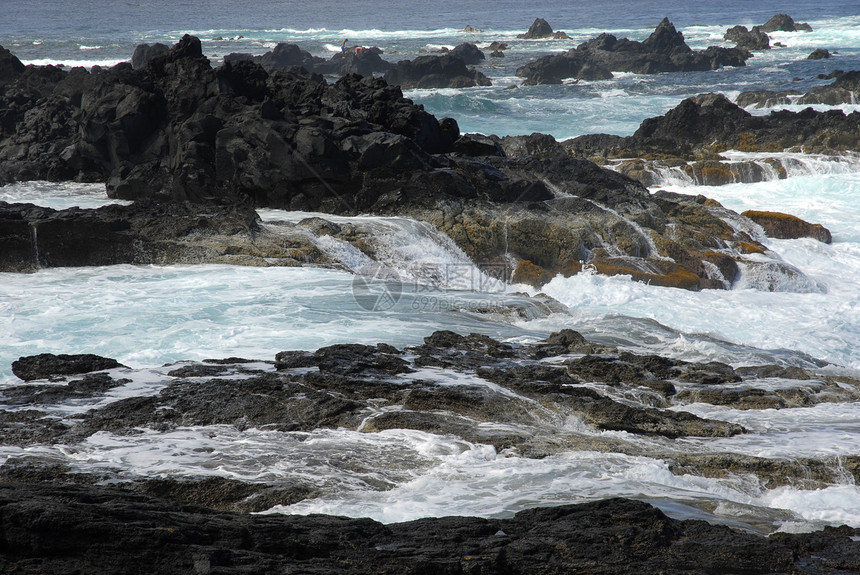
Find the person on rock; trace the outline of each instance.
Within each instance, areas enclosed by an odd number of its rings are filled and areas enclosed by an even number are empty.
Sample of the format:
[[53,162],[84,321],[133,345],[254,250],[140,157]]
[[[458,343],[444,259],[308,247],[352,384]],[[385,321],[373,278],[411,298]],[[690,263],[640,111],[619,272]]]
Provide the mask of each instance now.
[[341,48],[341,52],[344,53],[346,52],[346,44],[348,40],[349,39],[345,39],[342,41]]

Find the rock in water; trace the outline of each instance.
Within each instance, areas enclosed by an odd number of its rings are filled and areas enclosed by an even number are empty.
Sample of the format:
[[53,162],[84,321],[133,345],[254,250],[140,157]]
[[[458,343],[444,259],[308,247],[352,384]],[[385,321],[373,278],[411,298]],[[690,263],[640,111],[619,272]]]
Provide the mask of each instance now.
[[763,227],[768,237],[778,239],[793,239],[805,237],[809,237],[828,244],[832,242],[832,236],[830,231],[820,224],[812,224],[792,215],[775,212],[749,210],[741,213]]
[[78,354],[74,355],[45,353],[37,355],[22,357],[12,363],[12,373],[24,381],[30,381],[40,379],[47,379],[52,376],[81,374],[124,366],[113,359],[90,354]]

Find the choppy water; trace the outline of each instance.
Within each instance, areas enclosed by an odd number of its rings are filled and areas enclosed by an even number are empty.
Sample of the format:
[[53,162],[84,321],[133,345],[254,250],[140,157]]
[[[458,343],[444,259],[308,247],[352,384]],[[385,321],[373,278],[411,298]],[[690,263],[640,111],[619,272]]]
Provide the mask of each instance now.
[[[0,386],[15,383],[9,364],[19,356],[40,353],[97,353],[142,370],[122,393],[153,392],[160,364],[230,355],[269,360],[281,349],[313,349],[336,342],[415,344],[437,329],[484,333],[513,341],[531,341],[570,326],[593,340],[688,360],[719,360],[736,366],[766,363],[806,366],[828,361],[830,372],[858,374],[860,362],[860,165],[853,156],[836,159],[783,156],[790,179],[706,188],[668,177],[664,188],[714,198],[731,210],[761,209],[788,212],[831,229],[831,246],[808,240],[765,240],[776,255],[805,273],[815,287],[786,285],[774,292],[761,290],[749,269],[731,291],[689,292],[589,274],[554,279],[543,290],[568,306],[570,314],[470,314],[469,307],[506,305],[528,310],[529,302],[513,293],[524,286],[486,289],[462,253],[414,222],[365,218],[359,223],[379,227],[390,265],[405,278],[397,305],[383,310],[362,304],[351,272],[308,268],[250,268],[226,266],[122,266],[80,269],[49,269],[26,275],[0,274]],[[109,65],[128,58],[137,42],[174,42],[184,32],[199,34],[212,62],[234,50],[262,53],[281,41],[295,42],[317,55],[329,54],[345,36],[354,44],[379,45],[392,60],[463,42],[508,41],[507,57],[481,67],[494,83],[490,88],[414,91],[407,94],[436,115],[457,117],[462,130],[505,135],[540,131],[564,138],[592,132],[631,134],[644,118],[664,113],[686,96],[717,89],[730,95],[756,88],[804,90],[821,82],[816,76],[836,69],[860,69],[860,10],[855,2],[735,2],[719,3],[622,2],[605,11],[604,4],[437,2],[391,13],[386,4],[257,2],[251,10],[232,2],[140,2],[80,3],[57,10],[51,2],[1,2],[0,42],[28,64]],[[505,515],[526,507],[621,495],[645,498],[679,514],[791,530],[844,522],[860,526],[860,490],[848,480],[817,491],[789,487],[767,490],[744,476],[723,480],[673,475],[661,459],[574,451],[537,461],[505,456],[486,446],[409,430],[367,434],[339,429],[295,434],[213,427],[121,437],[101,432],[75,447],[3,448],[0,457],[27,454],[55,457],[85,469],[106,466],[141,475],[218,475],[256,481],[312,476],[327,488],[326,495],[275,511],[367,515],[385,521],[449,514]],[[760,24],[779,11],[812,24],[814,33],[773,33],[786,47],[756,54],[747,67],[695,74],[621,75],[611,81],[509,89],[517,66],[541,54],[564,50],[602,31],[642,40],[663,15],[671,17],[695,49],[718,42],[727,26]],[[811,408],[748,412],[702,405],[684,407],[700,415],[740,423],[755,431],[735,439],[690,441],[690,450],[718,450],[771,457],[860,455],[860,404],[825,404]],[[0,200],[32,202],[53,207],[93,207],[108,202],[100,186],[33,182],[0,188]],[[524,41],[515,39],[538,15],[575,38],[571,41]],[[470,271],[456,282],[428,289],[414,273],[416,263],[441,273],[450,267]],[[341,255],[346,270],[365,264],[343,246],[320,246]],[[819,46],[840,53],[828,61],[807,61],[804,56]],[[264,210],[266,223],[307,216]],[[486,30],[478,35],[459,32],[467,24]],[[54,406],[62,414],[87,406]]]

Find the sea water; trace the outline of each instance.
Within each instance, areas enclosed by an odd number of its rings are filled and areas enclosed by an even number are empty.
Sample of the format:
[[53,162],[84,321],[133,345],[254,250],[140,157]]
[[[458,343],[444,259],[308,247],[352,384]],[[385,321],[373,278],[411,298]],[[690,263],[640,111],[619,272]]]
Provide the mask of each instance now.
[[[40,270],[30,274],[0,274],[0,386],[15,385],[10,363],[21,356],[39,353],[93,353],[112,357],[137,371],[121,373],[132,381],[93,402],[50,406],[61,417],[128,396],[157,393],[172,362],[236,356],[270,362],[278,351],[347,342],[413,345],[437,329],[483,333],[512,342],[536,341],[552,331],[571,326],[596,342],[693,361],[719,360],[735,366],[777,363],[857,376],[860,365],[860,167],[854,156],[826,158],[782,155],[789,179],[711,187],[694,186],[680,179],[662,181],[662,189],[713,198],[734,212],[753,209],[787,212],[830,228],[834,243],[769,239],[753,228],[775,256],[803,272],[809,281],[766,292],[748,268],[731,290],[691,292],[587,273],[553,280],[542,289],[569,309],[550,314],[516,293],[530,288],[475,281],[445,284],[414,273],[416,262],[424,269],[474,269],[460,251],[416,222],[366,217],[354,221],[376,232],[388,266],[401,274],[397,303],[384,309],[367,305],[353,271],[364,262],[342,245],[319,243],[331,255],[341,254],[340,269],[203,266],[118,266]],[[0,43],[28,64],[111,65],[128,59],[137,43],[174,43],[184,32],[199,35],[214,66],[229,52],[263,53],[281,42],[294,42],[318,56],[329,56],[348,37],[352,45],[377,45],[392,62],[467,42],[507,41],[506,58],[487,60],[480,69],[494,81],[492,87],[457,90],[416,90],[405,93],[435,115],[456,117],[463,131],[510,135],[544,132],[561,139],[591,132],[630,135],[645,118],[665,113],[684,98],[719,90],[732,97],[747,89],[809,89],[835,69],[860,69],[860,16],[856,2],[768,1],[697,2],[623,1],[607,9],[605,3],[435,2],[393,12],[388,3],[282,2],[178,2],[152,1],[69,3],[1,1]],[[272,512],[325,512],[394,521],[451,514],[506,516],[520,509],[620,495],[648,500],[681,517],[704,517],[750,528],[796,530],[843,523],[860,526],[860,493],[849,477],[818,491],[789,486],[767,490],[751,477],[709,478],[672,474],[662,459],[570,450],[536,461],[499,453],[487,446],[416,431],[394,430],[370,434],[340,429],[290,433],[214,426],[122,436],[101,432],[74,446],[3,447],[0,457],[35,455],[56,459],[83,471],[105,467],[135,476],[218,476],[266,482],[306,479],[318,484],[323,495]],[[563,51],[603,31],[643,40],[664,15],[670,17],[694,49],[721,42],[727,26],[760,24],[781,11],[813,26],[813,33],[773,33],[784,46],[755,54],[746,67],[688,74],[617,75],[613,80],[521,87],[515,68],[538,56]],[[781,410],[745,411],[701,404],[682,407],[699,415],[742,424],[752,432],[731,439],[666,441],[591,430],[574,420],[557,423],[560,430],[602,435],[655,448],[680,445],[693,452],[723,451],[766,457],[838,457],[860,453],[860,405],[850,403]],[[55,207],[95,207],[108,202],[102,185],[32,182],[0,187],[0,200]],[[543,17],[573,40],[518,40],[536,17]],[[312,215],[260,210],[266,226]],[[829,60],[807,61],[806,54],[819,47],[839,53]],[[755,155],[732,153],[732,161],[757,161]],[[450,374],[437,373],[452,385],[466,384]],[[480,306],[499,308],[500,313],[472,313]],[[851,103],[838,107],[847,113],[859,109]],[[466,24],[484,31],[463,33]]]

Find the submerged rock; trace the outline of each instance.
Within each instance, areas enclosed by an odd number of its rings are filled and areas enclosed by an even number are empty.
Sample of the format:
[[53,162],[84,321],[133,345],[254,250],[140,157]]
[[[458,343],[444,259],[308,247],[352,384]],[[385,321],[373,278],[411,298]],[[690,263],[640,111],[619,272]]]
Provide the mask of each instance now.
[[47,379],[53,376],[82,374],[115,368],[123,366],[115,360],[91,354],[78,354],[74,355],[45,353],[37,355],[21,357],[12,364],[12,371],[16,376],[25,381],[41,379]]

